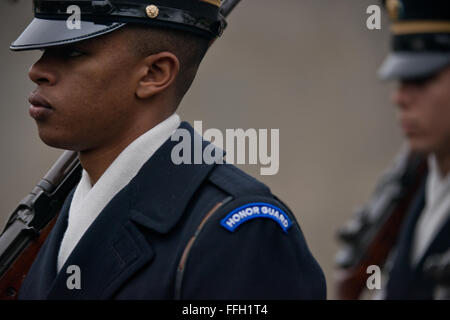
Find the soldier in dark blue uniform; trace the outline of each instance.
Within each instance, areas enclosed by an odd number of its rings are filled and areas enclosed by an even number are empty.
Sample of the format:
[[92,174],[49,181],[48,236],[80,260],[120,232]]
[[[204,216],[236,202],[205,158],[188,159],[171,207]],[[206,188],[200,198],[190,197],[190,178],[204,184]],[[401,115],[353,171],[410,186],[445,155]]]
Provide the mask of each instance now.
[[196,142],[213,154],[220,155],[220,150],[211,151],[211,146],[196,135],[190,125],[179,120],[176,110],[192,81],[211,40],[220,35],[226,23],[219,13],[220,0],[198,0],[62,1],[34,0],[35,18],[24,32],[10,47],[14,50],[42,49],[44,54],[30,69],[30,79],[38,85],[30,98],[30,115],[35,119],[41,139],[50,146],[77,151],[83,168],[82,179],[66,200],[55,225],[33,264],[19,292],[20,299],[324,299],[327,293],[322,271],[309,250],[296,219],[287,207],[263,184],[231,165],[205,162],[175,164],[174,155],[183,132],[193,138],[181,152],[184,159],[194,157]]
[[399,84],[393,96],[393,102],[397,105],[399,112],[399,119],[411,152],[426,155],[428,167],[426,179],[411,203],[400,233],[395,251],[392,252],[389,270],[389,278],[382,296],[386,299],[428,299],[439,298],[438,291],[445,284],[428,271],[430,262],[450,250],[450,2],[445,0],[430,1],[420,0],[389,0],[385,3],[391,19],[391,28],[393,35],[393,51],[380,68],[380,78],[387,80],[393,79],[398,80]]
[[[448,256],[450,248],[450,2],[446,0],[427,1],[423,0],[386,0],[385,4],[391,20],[392,42],[392,51],[378,71],[382,80],[395,80],[399,83],[393,95],[393,101],[398,109],[398,117],[407,141],[407,146],[401,152],[395,164],[380,181],[373,197],[360,213],[356,220],[347,226],[342,234],[342,239],[349,244],[339,255],[341,268],[354,271],[362,261],[367,264],[380,264],[385,251],[388,258],[384,266],[386,280],[375,297],[385,299],[436,299],[442,297],[445,290],[449,291]],[[342,295],[353,299],[359,294],[358,289],[348,296],[345,292],[352,292],[351,286],[343,285],[341,289]]]

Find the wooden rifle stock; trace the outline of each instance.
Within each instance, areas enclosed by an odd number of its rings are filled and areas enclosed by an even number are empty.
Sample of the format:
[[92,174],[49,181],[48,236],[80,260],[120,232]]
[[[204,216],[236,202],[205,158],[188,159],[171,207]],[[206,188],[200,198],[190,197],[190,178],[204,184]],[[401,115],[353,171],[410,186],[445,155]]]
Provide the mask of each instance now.
[[67,196],[76,185],[81,177],[81,166],[76,152],[65,151],[61,156],[28,196],[21,201],[10,217],[3,232],[0,237],[0,300],[7,300],[16,299],[20,287],[40,248],[53,227],[57,216]]
[[409,207],[425,179],[427,171],[427,165],[425,157],[417,155],[409,154],[406,160],[406,165],[399,181],[400,189],[393,192],[375,194],[375,197],[380,196],[386,197],[385,206],[379,206],[375,221],[368,222],[364,212],[340,232],[340,238],[344,243],[344,247],[338,254],[338,269],[335,274],[337,299],[350,300],[360,299],[365,288],[368,277],[367,268],[372,265],[382,267],[385,263],[391,250],[395,246],[397,238],[407,214]]
[[57,217],[55,216],[41,232],[37,238],[30,239],[29,243],[12,264],[0,278],[0,300],[16,300],[18,292],[24,280],[40,249],[54,225]]

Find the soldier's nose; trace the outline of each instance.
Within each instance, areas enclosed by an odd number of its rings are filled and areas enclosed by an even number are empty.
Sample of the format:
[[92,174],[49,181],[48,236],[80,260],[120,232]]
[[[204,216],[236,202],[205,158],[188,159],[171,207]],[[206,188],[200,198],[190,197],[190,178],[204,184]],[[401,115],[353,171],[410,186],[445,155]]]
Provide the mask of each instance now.
[[412,96],[413,94],[411,90],[412,89],[409,85],[402,82],[400,82],[397,87],[392,94],[391,99],[392,101],[398,108],[403,109],[408,107],[411,103],[413,97]]
[[30,67],[28,74],[30,79],[35,83],[39,85],[46,84],[47,84],[51,85],[55,83],[56,78],[55,74],[51,71],[50,66],[44,54],[39,60]]

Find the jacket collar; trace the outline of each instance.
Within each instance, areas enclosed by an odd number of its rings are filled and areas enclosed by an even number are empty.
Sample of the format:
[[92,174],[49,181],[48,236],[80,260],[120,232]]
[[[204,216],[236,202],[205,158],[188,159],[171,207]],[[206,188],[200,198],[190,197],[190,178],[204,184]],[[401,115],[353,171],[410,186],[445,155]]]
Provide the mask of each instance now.
[[179,128],[187,131],[192,140],[186,145],[190,148],[191,160],[191,164],[182,164],[178,165],[174,164],[171,157],[174,147],[180,142],[168,140],[143,167],[140,172],[130,184],[130,196],[132,200],[131,207],[131,218],[134,222],[159,233],[166,233],[170,231],[180,219],[188,204],[193,195],[215,165],[201,164],[194,164],[194,153],[199,146],[202,152],[209,143],[203,140],[188,123],[182,122]]
[[425,190],[423,186],[419,196],[413,204],[410,210],[404,227],[400,235],[396,255],[388,284],[388,298],[397,299],[407,297],[411,290],[411,285],[421,286],[425,289],[425,286],[429,287],[423,274],[424,264],[431,255],[442,253],[447,250],[450,242],[450,219],[448,219],[436,235],[421,258],[416,265],[411,266],[411,254],[414,232],[419,218],[425,206]]
[[399,299],[408,296],[408,290],[415,273],[411,265],[410,260],[411,247],[415,226],[420,215],[423,210],[425,203],[425,195],[424,184],[423,184],[418,194],[418,196],[412,204],[408,212],[407,217],[399,235],[394,259],[392,268],[389,274],[389,279],[387,285],[387,299]]

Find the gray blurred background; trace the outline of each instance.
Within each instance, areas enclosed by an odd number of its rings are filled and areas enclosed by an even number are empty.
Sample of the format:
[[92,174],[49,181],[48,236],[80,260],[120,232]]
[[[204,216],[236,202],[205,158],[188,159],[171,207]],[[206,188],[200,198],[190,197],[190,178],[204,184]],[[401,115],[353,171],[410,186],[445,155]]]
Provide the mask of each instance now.
[[[389,163],[400,146],[402,139],[395,120],[395,111],[389,99],[392,86],[377,81],[376,70],[388,50],[387,17],[383,14],[382,30],[369,31],[366,27],[366,8],[371,4],[377,4],[377,0],[281,0],[277,1],[243,0],[229,19],[229,27],[221,39],[212,47],[201,68],[193,87],[179,110],[182,119],[189,121],[203,120],[203,129],[250,128],[280,128],[280,170],[276,176],[260,176],[258,165],[240,166],[246,171],[264,182],[287,203],[296,215],[311,249],[326,273],[329,299],[335,298],[333,282],[334,256],[338,248],[335,236],[336,229],[351,217],[354,209],[365,201],[370,194],[378,176]],[[2,226],[9,214],[57,158],[62,151],[49,148],[39,140],[34,122],[28,115],[27,97],[34,87],[27,75],[28,68],[40,56],[40,52],[11,53],[7,47],[21,32],[32,18],[31,0],[0,0],[0,59],[1,63],[0,96],[2,103],[0,110],[0,146],[2,150],[0,220]]]

